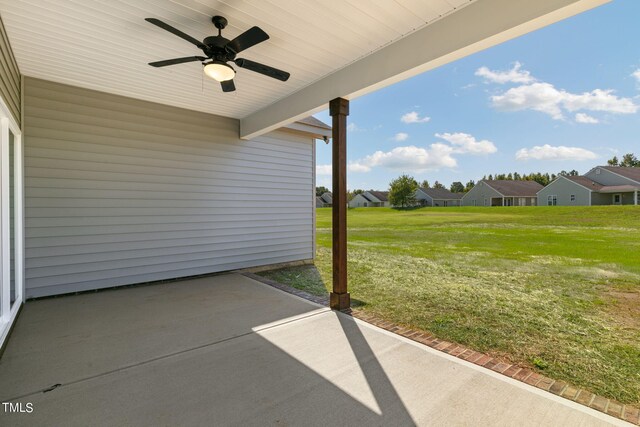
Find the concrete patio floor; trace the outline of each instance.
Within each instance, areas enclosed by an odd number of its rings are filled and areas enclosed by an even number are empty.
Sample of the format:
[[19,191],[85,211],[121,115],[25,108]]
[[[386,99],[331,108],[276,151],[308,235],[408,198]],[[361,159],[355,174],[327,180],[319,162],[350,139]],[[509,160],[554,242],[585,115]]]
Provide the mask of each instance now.
[[[331,311],[235,273],[170,283],[136,287],[27,302],[0,361],[0,402],[33,403],[33,413],[7,414],[0,410],[0,425],[151,425],[310,425],[551,426],[597,426],[629,424],[377,328],[343,314]],[[52,391],[42,391],[60,383]]]

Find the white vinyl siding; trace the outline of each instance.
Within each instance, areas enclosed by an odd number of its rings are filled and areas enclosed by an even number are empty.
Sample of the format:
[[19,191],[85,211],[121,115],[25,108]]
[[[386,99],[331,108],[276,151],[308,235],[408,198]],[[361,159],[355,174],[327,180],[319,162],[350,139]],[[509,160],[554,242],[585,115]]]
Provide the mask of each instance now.
[[21,75],[5,30],[2,20],[0,18],[0,96],[10,111],[17,124],[20,126],[21,116]]
[[250,141],[238,140],[238,121],[230,119],[34,79],[28,77],[25,81],[26,293],[32,297],[195,275],[246,267],[313,258],[313,141],[311,136],[285,131],[276,131]]
[[461,206],[491,206],[491,198],[501,198],[504,196],[489,186],[483,181],[479,181],[472,189],[463,196],[460,202]]
[[21,96],[20,71],[7,36],[2,19],[0,19],[0,96],[11,113],[11,114],[20,127],[20,105]]
[[555,200],[555,205],[564,206],[587,206],[591,204],[591,194],[590,190],[581,184],[575,182],[566,177],[560,176],[555,180],[538,192],[537,203],[541,206],[547,206]]

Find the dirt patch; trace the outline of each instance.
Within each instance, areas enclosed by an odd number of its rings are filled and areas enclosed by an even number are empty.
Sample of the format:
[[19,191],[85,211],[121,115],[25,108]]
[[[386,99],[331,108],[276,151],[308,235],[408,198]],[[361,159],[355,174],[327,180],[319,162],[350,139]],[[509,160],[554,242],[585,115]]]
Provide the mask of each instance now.
[[613,303],[610,312],[617,321],[621,323],[624,327],[635,328],[633,329],[640,328],[640,292],[608,291],[606,295]]

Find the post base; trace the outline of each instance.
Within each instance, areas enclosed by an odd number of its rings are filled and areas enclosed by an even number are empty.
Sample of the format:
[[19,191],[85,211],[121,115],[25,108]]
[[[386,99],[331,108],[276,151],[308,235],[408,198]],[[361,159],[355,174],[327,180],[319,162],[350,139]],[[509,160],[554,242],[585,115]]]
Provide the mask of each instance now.
[[331,292],[330,295],[330,308],[334,310],[345,310],[350,308],[350,294],[347,292],[339,294]]

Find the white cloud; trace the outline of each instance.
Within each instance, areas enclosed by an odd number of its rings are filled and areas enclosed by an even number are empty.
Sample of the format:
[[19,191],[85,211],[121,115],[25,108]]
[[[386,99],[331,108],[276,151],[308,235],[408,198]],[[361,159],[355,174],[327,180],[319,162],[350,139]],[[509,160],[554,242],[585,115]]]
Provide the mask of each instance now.
[[382,167],[398,171],[423,172],[429,170],[438,170],[442,168],[454,168],[458,165],[454,154],[487,154],[494,153],[498,150],[490,140],[477,140],[471,135],[464,133],[444,133],[434,135],[448,142],[435,142],[427,147],[405,146],[397,147],[387,152],[379,151],[348,164],[348,171],[353,172],[368,172],[375,167]]
[[355,173],[362,172],[369,172],[371,169],[371,167],[361,163],[357,162],[353,162],[348,164],[347,168],[349,172],[357,172]]
[[440,143],[435,143],[426,148],[410,146],[397,147],[388,152],[378,151],[370,155],[349,164],[349,170],[355,172],[368,172],[374,167],[384,167],[390,169],[402,171],[421,172],[428,170],[435,170],[446,167],[452,168],[457,166],[456,159],[451,156],[453,149],[451,146]]
[[590,92],[585,92],[581,94],[572,94],[564,91],[560,92],[565,96],[561,103],[570,112],[580,110],[603,111],[612,113],[627,114],[632,114],[638,112],[638,106],[633,103],[632,99],[628,98],[619,98],[613,94],[614,90],[606,90],[596,89]]
[[639,84],[640,82],[640,69],[638,69],[632,73],[631,76],[635,78],[638,82]]
[[323,176],[321,175],[327,176],[332,174],[332,165],[328,164],[324,165],[316,165],[316,175],[319,176]]
[[596,118],[584,113],[577,113],[575,116],[575,120],[577,123],[592,124],[596,124],[600,121]]
[[446,133],[442,134],[435,134],[436,137],[443,139],[452,144],[454,153],[458,153],[463,154],[467,153],[472,154],[489,154],[497,152],[497,149],[493,142],[486,140],[477,141],[472,135],[464,133]]
[[562,96],[551,84],[545,83],[536,83],[529,85],[525,85],[510,89],[502,95],[496,95],[491,97],[492,102],[494,107],[503,111],[518,111],[530,109],[546,113],[556,120],[560,120],[564,118],[562,111],[559,106]]
[[353,132],[365,130],[361,128],[356,124],[357,123],[352,122],[347,125],[347,129],[349,132]]
[[485,66],[482,67],[475,71],[475,75],[478,76],[483,77],[486,81],[500,84],[511,83],[521,83],[526,84],[535,82],[536,80],[530,73],[529,71],[521,70],[522,64],[516,61],[512,69],[505,71],[494,71]]
[[401,142],[407,140],[409,136],[407,133],[401,132],[396,134],[395,134],[393,138],[394,141]]
[[407,124],[416,123],[424,123],[430,121],[430,117],[425,116],[421,118],[417,112],[416,111],[412,111],[412,112],[407,113],[402,116],[401,119],[402,122]]
[[575,161],[590,160],[596,159],[598,157],[594,152],[578,147],[554,146],[546,144],[541,146],[535,146],[529,149],[525,148],[518,150],[515,155],[516,159],[521,161],[528,160],[571,160]]
[[575,94],[562,90],[558,90],[550,83],[533,83],[512,88],[500,95],[491,96],[493,107],[503,111],[520,111],[529,109],[542,112],[549,115],[556,120],[565,120],[563,110],[571,112],[580,110],[595,111],[601,111],[620,114],[629,114],[636,113],[639,107],[629,98],[620,98],[613,94],[613,90],[606,90],[598,89],[580,94]]

